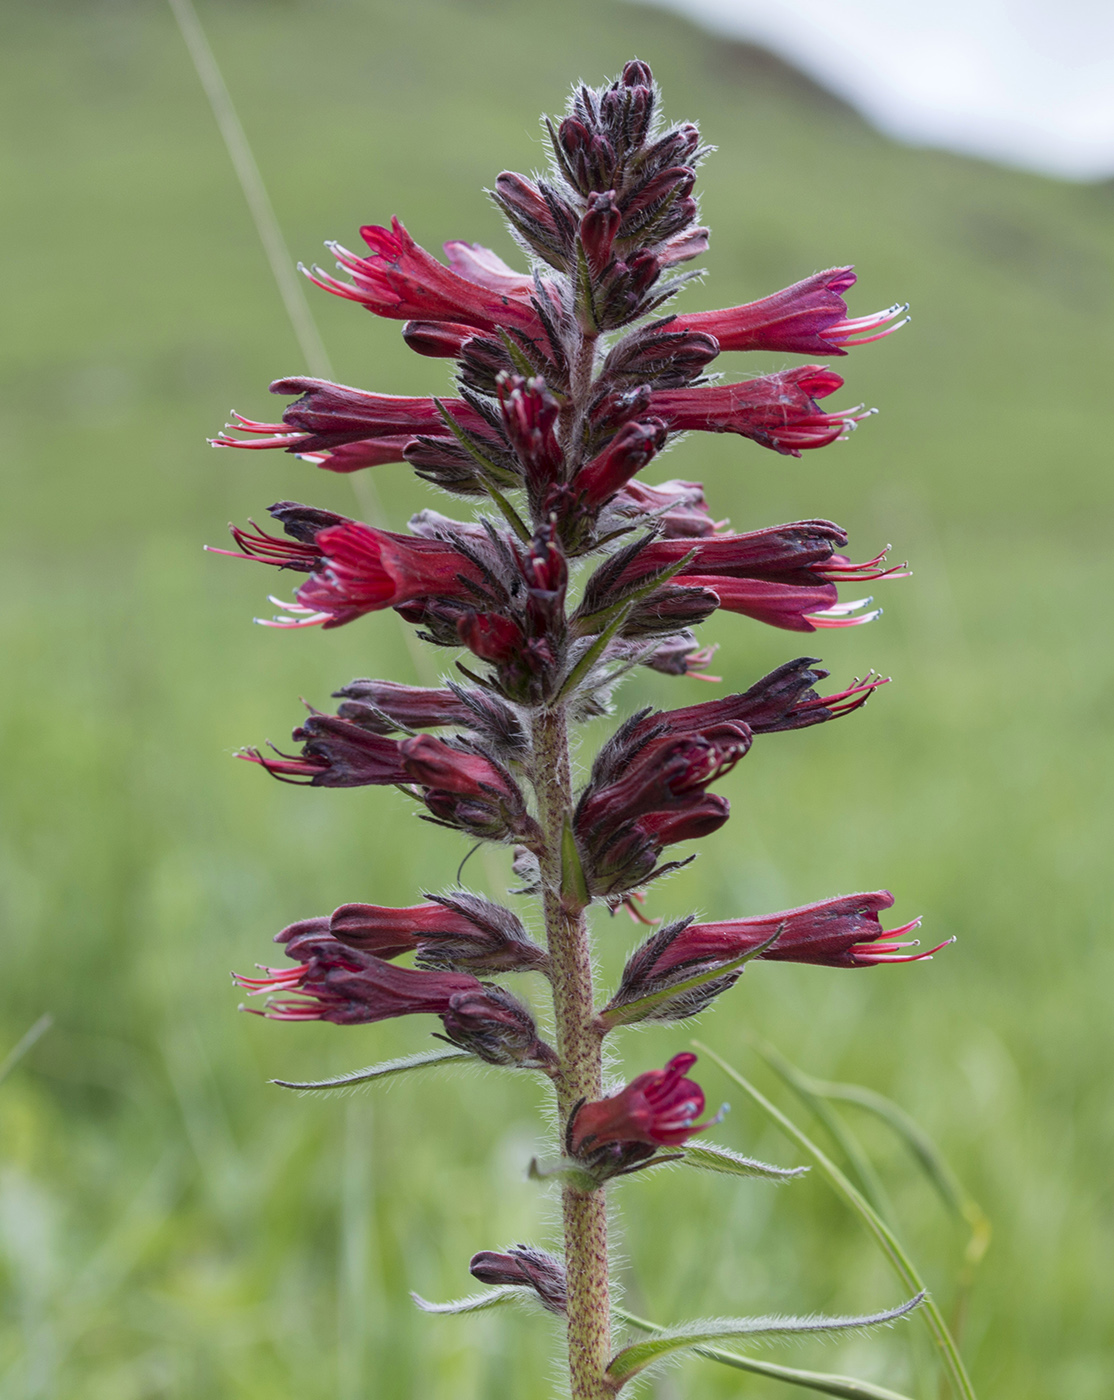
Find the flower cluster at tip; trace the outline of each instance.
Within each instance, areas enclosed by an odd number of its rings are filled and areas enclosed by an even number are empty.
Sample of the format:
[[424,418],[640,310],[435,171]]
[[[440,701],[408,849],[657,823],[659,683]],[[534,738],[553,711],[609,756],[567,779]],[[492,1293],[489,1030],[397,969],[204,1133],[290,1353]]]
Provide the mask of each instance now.
[[[826,406],[844,379],[815,363],[722,383],[710,368],[723,352],[841,356],[904,325],[904,306],[850,317],[851,267],[831,268],[748,305],[677,316],[664,307],[695,273],[677,270],[708,248],[693,189],[704,148],[694,124],[663,126],[650,69],[635,60],[608,86],[576,89],[563,120],[546,123],[552,163],[544,175],[499,174],[490,193],[529,265],[522,273],[479,244],[447,242],[445,263],[418,245],[401,222],[361,228],[366,255],[331,243],[341,275],[309,269],[315,284],[401,326],[410,350],[455,364],[456,393],[441,398],[392,396],[299,376],[275,380],[272,391],[291,400],[278,423],[242,418],[213,441],[222,447],[283,450],[334,473],[406,461],[428,484],[486,507],[468,522],[422,509],[402,534],[288,500],[268,507],[275,527],[231,527],[235,548],[219,552],[305,576],[268,627],[335,627],[390,607],[429,644],[461,651],[460,678],[432,688],[361,678],[335,692],[336,713],[311,710],[292,733],[296,751],[245,749],[240,755],[283,781],[317,787],[396,786],[428,821],[511,848],[522,894],[545,893],[573,917],[594,902],[631,908],[649,882],[687,862],[665,858],[666,849],[712,834],[729,819],[729,801],[711,788],[745,758],[756,737],[814,726],[858,710],[887,678],[872,674],[825,694],[826,671],[807,655],[786,663],[741,692],[671,711],[640,710],[605,742],[566,815],[558,888],[536,797],[547,758],[533,749],[532,721],[559,708],[576,721],[607,713],[616,684],[635,667],[704,679],[715,648],[700,645],[693,630],[719,610],[795,633],[863,624],[879,615],[868,597],[841,601],[839,587],[904,576],[879,553],[855,563],[842,527],[822,518],[731,532],[694,481],[645,481],[642,475],[680,433],[733,433],[787,457],[844,439],[866,412]],[[561,1082],[564,1067],[523,1003],[488,977],[527,971],[553,976],[551,960],[512,911],[460,889],[404,910],[352,903],[277,934],[291,965],[235,979],[272,1019],[364,1024],[416,1013],[439,1017],[442,1038],[491,1064],[534,1069]],[[908,937],[919,921],[886,932],[879,917],[894,901],[882,891],[839,897],[766,916],[702,923],[687,918],[656,930],[629,958],[616,994],[593,1015],[598,1036],[636,1020],[681,1021],[735,984],[749,959],[856,969],[929,957]],[[566,1154],[596,1184],[644,1165],[703,1130],[704,1092],[686,1076],[696,1057],[683,1053],[608,1097],[576,1104],[565,1125]],[[562,1263],[526,1245],[472,1259],[476,1278],[534,1289],[547,1309],[565,1309]]]

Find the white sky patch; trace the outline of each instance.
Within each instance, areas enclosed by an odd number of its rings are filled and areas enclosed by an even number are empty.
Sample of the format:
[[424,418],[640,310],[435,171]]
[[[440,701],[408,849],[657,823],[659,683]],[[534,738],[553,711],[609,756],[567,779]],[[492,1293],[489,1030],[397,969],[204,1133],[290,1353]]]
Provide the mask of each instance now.
[[765,46],[844,98],[884,132],[912,144],[937,146],[1075,180],[1114,176],[1114,0],[901,0],[649,0],[686,15],[708,29]]

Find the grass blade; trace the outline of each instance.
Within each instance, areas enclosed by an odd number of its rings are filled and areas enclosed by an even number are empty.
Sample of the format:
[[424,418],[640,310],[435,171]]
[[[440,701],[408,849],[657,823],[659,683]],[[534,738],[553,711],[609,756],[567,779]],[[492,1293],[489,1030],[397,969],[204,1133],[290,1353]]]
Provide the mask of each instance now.
[[53,1026],[53,1018],[49,1013],[45,1013],[32,1025],[0,1063],[0,1084],[4,1081],[16,1066],[40,1039]]
[[[912,1290],[925,1291],[925,1286],[918,1272],[894,1234],[865,1198],[831,1159],[753,1085],[702,1042],[693,1041],[693,1046],[712,1059],[730,1079],[746,1092],[763,1111],[793,1140],[809,1154],[833,1187],[860,1217],[904,1285]],[[964,1400],[976,1400],[974,1389],[953,1338],[934,1300],[926,1295],[923,1312],[956,1394]]]

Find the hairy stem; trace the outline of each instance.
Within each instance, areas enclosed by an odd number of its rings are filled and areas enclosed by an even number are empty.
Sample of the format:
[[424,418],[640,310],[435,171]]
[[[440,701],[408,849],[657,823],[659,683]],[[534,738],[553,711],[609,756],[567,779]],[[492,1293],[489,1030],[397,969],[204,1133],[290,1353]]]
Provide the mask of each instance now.
[[589,407],[598,338],[597,334],[582,333],[576,353],[571,358],[568,403],[563,413],[559,432],[564,453],[567,478],[571,477],[583,462],[585,423]]
[[[569,749],[564,706],[536,713],[533,724],[535,780],[539,819],[546,838],[541,861],[544,909],[551,970],[560,1069],[556,1080],[559,1122],[564,1125],[578,1101],[602,1096],[601,1039],[594,1026],[592,970],[585,911],[568,907],[562,896],[562,831],[572,812]],[[606,1206],[603,1190],[584,1193],[566,1185],[562,1192],[568,1296],[568,1341],[572,1400],[603,1400],[612,1393],[604,1377],[611,1348]]]

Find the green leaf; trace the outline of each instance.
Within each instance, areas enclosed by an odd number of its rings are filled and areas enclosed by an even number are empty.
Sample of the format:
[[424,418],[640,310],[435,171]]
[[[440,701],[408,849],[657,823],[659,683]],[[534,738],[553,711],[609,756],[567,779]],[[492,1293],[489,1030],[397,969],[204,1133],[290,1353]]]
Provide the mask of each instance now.
[[[717,1348],[697,1346],[693,1350],[701,1357],[744,1371],[804,1387],[847,1400],[910,1400],[906,1396],[872,1383],[838,1375],[812,1372],[740,1355]],[[616,1316],[643,1331],[659,1332],[665,1329],[618,1308],[613,1308]]]
[[434,1303],[411,1291],[411,1298],[422,1311],[435,1314],[457,1314],[487,1310],[516,1301],[520,1295],[520,1290],[512,1286],[507,1286],[482,1294],[477,1294],[444,1303]]
[[567,908],[578,911],[586,907],[591,900],[583,867],[570,820],[566,817],[563,824],[561,842],[561,891],[562,901]]
[[[803,1131],[761,1094],[759,1090],[707,1046],[697,1040],[692,1045],[706,1055],[762,1109],[786,1134],[809,1154],[833,1187],[860,1217],[905,1287],[923,1292],[926,1287],[904,1248],[891,1230],[846,1176]],[[974,1390],[955,1342],[934,1300],[926,1295],[923,1314],[956,1393],[963,1400],[976,1400]]]
[[684,1145],[683,1160],[689,1165],[707,1170],[754,1178],[761,1178],[781,1182],[801,1177],[810,1170],[806,1165],[787,1169],[744,1157],[718,1145],[704,1142],[698,1144],[690,1142]]
[[782,1336],[858,1329],[891,1322],[911,1311],[924,1301],[924,1291],[894,1309],[866,1315],[830,1317],[817,1315],[806,1317],[769,1316],[750,1318],[700,1320],[675,1328],[663,1330],[647,1341],[634,1343],[619,1351],[607,1367],[606,1373],[619,1388],[647,1367],[675,1352],[720,1339],[745,1336]]
[[444,1051],[438,1050],[424,1052],[388,1061],[346,1074],[318,1081],[300,1082],[273,1080],[269,1082],[282,1087],[302,1091],[328,1090],[341,1088],[418,1069],[465,1060],[474,1060],[473,1056],[467,1051],[454,1049]]
[[53,1026],[53,1017],[48,1012],[37,1020],[25,1033],[0,1063],[0,1084],[4,1080],[44,1034]]

